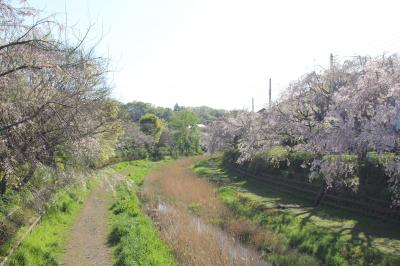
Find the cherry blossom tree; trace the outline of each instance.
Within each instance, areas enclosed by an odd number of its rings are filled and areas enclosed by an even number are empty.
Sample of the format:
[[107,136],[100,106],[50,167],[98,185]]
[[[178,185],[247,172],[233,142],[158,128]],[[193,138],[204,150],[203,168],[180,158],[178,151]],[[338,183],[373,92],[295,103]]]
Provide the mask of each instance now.
[[86,141],[91,142],[105,132],[113,129],[112,123],[117,119],[115,106],[108,99],[110,89],[105,81],[105,75],[107,71],[107,59],[94,56],[94,49],[84,49],[85,36],[80,39],[73,45],[61,37],[63,25],[48,19],[36,20],[33,24],[28,24],[39,12],[27,6],[12,6],[10,1],[2,0],[0,4],[0,126],[0,193],[4,193],[11,176],[16,177],[17,173],[16,169],[26,164],[29,170],[16,178],[13,187],[20,187],[27,183],[39,165],[55,166],[55,154],[61,145],[72,145]]
[[220,151],[230,147],[240,148],[243,152],[242,154],[245,155],[241,160],[245,160],[251,156],[251,154],[259,148],[258,146],[261,140],[259,137],[261,136],[260,123],[257,122],[260,115],[243,110],[236,110],[227,113],[221,118],[208,124],[202,135],[202,141],[208,152],[212,153]]
[[[317,149],[321,154],[343,154],[347,153],[356,155],[358,164],[366,163],[368,151],[375,151],[379,153],[388,152],[398,152],[399,148],[399,141],[400,87],[400,63],[397,55],[387,57],[367,58],[359,60],[358,64],[353,63],[351,68],[347,69],[350,78],[344,86],[334,93],[333,97],[333,101],[325,121],[328,126],[323,131],[319,133],[314,143],[318,142]],[[388,171],[387,172],[391,177],[389,184],[394,192],[398,190],[398,182],[394,168],[397,164],[391,162],[387,162]],[[363,182],[363,175],[360,174],[360,182]],[[394,199],[399,196],[393,194]]]
[[[227,116],[210,128],[210,144],[218,149],[218,145],[234,145],[228,141],[220,141],[226,137],[231,140],[232,132],[240,132],[237,146],[241,152],[240,162],[250,160],[259,152],[270,148],[276,145],[282,145],[290,148],[306,150],[314,154],[315,160],[310,166],[311,173],[310,179],[321,178],[323,182],[320,195],[316,202],[318,204],[327,191],[333,188],[342,187],[350,188],[356,191],[363,182],[364,176],[359,170],[366,163],[368,152],[374,151],[378,153],[399,153],[400,107],[400,61],[398,55],[375,57],[359,57],[341,63],[336,61],[331,69],[306,74],[297,81],[290,84],[288,88],[276,102],[259,114],[245,113],[235,116]],[[397,156],[393,156],[385,162],[389,189],[392,193],[393,203],[398,205],[400,197],[398,161]]]

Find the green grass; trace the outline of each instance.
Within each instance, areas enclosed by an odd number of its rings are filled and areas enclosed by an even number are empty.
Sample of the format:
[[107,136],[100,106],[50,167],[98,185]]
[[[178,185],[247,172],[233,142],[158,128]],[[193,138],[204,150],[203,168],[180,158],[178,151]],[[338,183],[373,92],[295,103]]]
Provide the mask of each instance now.
[[269,149],[261,153],[259,153],[267,157],[272,158],[272,157],[277,158],[287,158],[289,155],[289,149],[286,148],[282,146],[276,146]]
[[[121,183],[117,190],[117,200],[112,209],[113,214],[112,223],[112,233],[109,240],[115,244],[115,250],[117,257],[117,265],[176,265],[174,260],[167,247],[159,238],[150,220],[140,213],[139,204],[133,187],[129,188]],[[24,241],[8,261],[7,265],[58,265],[63,254],[70,230],[76,217],[91,189],[96,183],[96,178],[87,181],[84,185],[74,187],[68,191],[59,191],[55,196],[58,200],[46,213],[39,224]],[[139,161],[124,162],[113,165],[112,169],[127,176],[137,184],[141,184],[145,175],[160,163],[144,160]],[[109,174],[110,169],[106,168],[99,173]]]
[[[194,167],[194,172],[219,184],[218,195],[237,214],[251,219],[255,223],[264,225],[266,229],[277,233],[280,243],[266,243],[266,248],[268,260],[277,265],[289,265],[290,255],[282,256],[272,251],[274,246],[284,246],[280,249],[294,249],[304,254],[312,255],[320,260],[322,265],[400,265],[400,232],[398,224],[378,220],[323,206],[318,208],[311,207],[310,200],[279,192],[268,186],[255,180],[241,178],[223,168],[220,157],[212,157],[211,159],[197,163]],[[290,203],[291,207],[283,209],[278,207]]]
[[127,265],[160,266],[177,265],[177,264],[167,245],[160,239],[156,230],[151,220],[140,211],[140,203],[136,194],[137,184],[141,184],[145,175],[160,164],[159,162],[153,162],[143,160],[120,163],[113,166],[113,169],[135,181],[135,184],[129,185],[125,182],[120,182],[117,187],[117,198],[115,204],[111,207],[112,217],[111,232],[109,238],[109,243],[114,246],[115,265]]
[[7,265],[59,265],[60,258],[63,253],[70,229],[76,216],[81,208],[92,187],[96,184],[96,179],[91,179],[82,184],[78,185],[67,191],[63,190],[54,195],[57,199],[56,203],[48,210],[37,227],[33,231],[22,243],[9,260]]
[[[40,200],[38,205],[32,191],[40,191],[47,186],[53,185],[56,178],[55,174],[50,168],[42,167],[37,170],[27,186],[22,188],[21,190],[7,189],[6,193],[0,196],[0,261],[2,261],[9,253],[14,245],[16,244],[17,240],[22,238],[25,234],[33,220],[38,216],[37,212],[33,206],[41,208],[38,206],[44,203]],[[0,168],[0,178],[3,176]]]
[[156,162],[155,161],[145,160],[138,160],[121,162],[113,165],[111,168],[123,175],[134,181],[136,184],[140,186],[143,182],[143,178],[155,167],[161,164],[162,163],[167,162],[170,160],[168,159],[165,160]]

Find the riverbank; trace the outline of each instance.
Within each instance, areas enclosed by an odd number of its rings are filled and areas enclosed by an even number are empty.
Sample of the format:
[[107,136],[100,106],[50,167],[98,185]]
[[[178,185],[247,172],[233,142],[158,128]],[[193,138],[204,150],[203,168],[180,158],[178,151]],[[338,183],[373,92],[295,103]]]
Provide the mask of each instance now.
[[219,198],[233,211],[239,216],[245,217],[266,230],[278,236],[275,241],[265,243],[264,249],[269,260],[278,264],[287,265],[291,255],[285,255],[285,250],[294,249],[306,255],[317,257],[321,264],[336,265],[398,265],[400,260],[398,256],[400,252],[400,231],[395,224],[378,220],[323,206],[316,208],[311,207],[299,197],[274,190],[266,185],[250,178],[241,178],[222,166],[221,157],[213,157],[198,163],[194,166],[194,171],[219,187],[217,193]]

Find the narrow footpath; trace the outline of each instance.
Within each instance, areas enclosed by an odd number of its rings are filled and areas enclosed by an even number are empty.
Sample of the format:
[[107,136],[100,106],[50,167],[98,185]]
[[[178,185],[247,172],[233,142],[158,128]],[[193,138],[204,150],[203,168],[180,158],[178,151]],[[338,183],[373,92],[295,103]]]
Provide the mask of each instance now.
[[122,178],[115,174],[106,174],[101,177],[100,183],[91,194],[77,218],[73,226],[63,259],[61,265],[70,266],[93,266],[91,265],[101,266],[112,265],[112,252],[110,247],[107,242],[108,226],[109,221],[108,217],[109,209],[113,202],[114,186]]

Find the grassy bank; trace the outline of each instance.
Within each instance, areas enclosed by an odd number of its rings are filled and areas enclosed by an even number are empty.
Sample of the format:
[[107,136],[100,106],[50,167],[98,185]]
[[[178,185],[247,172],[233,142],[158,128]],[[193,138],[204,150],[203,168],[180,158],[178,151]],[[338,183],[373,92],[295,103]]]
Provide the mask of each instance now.
[[[128,182],[122,182],[117,185],[117,198],[115,203],[112,207],[112,218],[111,231],[109,239],[114,248],[115,262],[116,265],[158,265],[163,266],[176,265],[175,260],[166,244],[160,239],[152,221],[147,216],[143,215],[140,209],[140,203],[136,193],[137,188],[143,181],[144,176],[154,168],[161,164],[161,162],[154,162],[143,160],[137,161],[119,163],[111,167],[116,171],[128,177]],[[135,182],[129,182],[130,179]]]
[[310,255],[319,259],[321,264],[334,265],[400,265],[400,260],[398,256],[400,252],[400,232],[397,225],[351,214],[346,212],[325,207],[313,208],[307,207],[308,203],[299,198],[275,191],[264,184],[250,179],[243,179],[225,170],[219,157],[214,157],[208,160],[197,163],[194,167],[195,172],[219,184],[218,194],[225,204],[239,216],[250,220],[255,224],[263,227],[267,230],[276,234],[264,243],[263,249],[269,261],[278,265],[297,265],[295,259],[291,260],[287,253],[287,249],[294,249],[301,253]]
[[7,265],[59,265],[60,258],[64,250],[69,231],[77,214],[82,207],[84,202],[91,190],[97,183],[98,178],[90,178],[68,189],[60,191],[54,195],[55,202],[47,211],[36,228],[25,239],[19,247],[8,260]]

